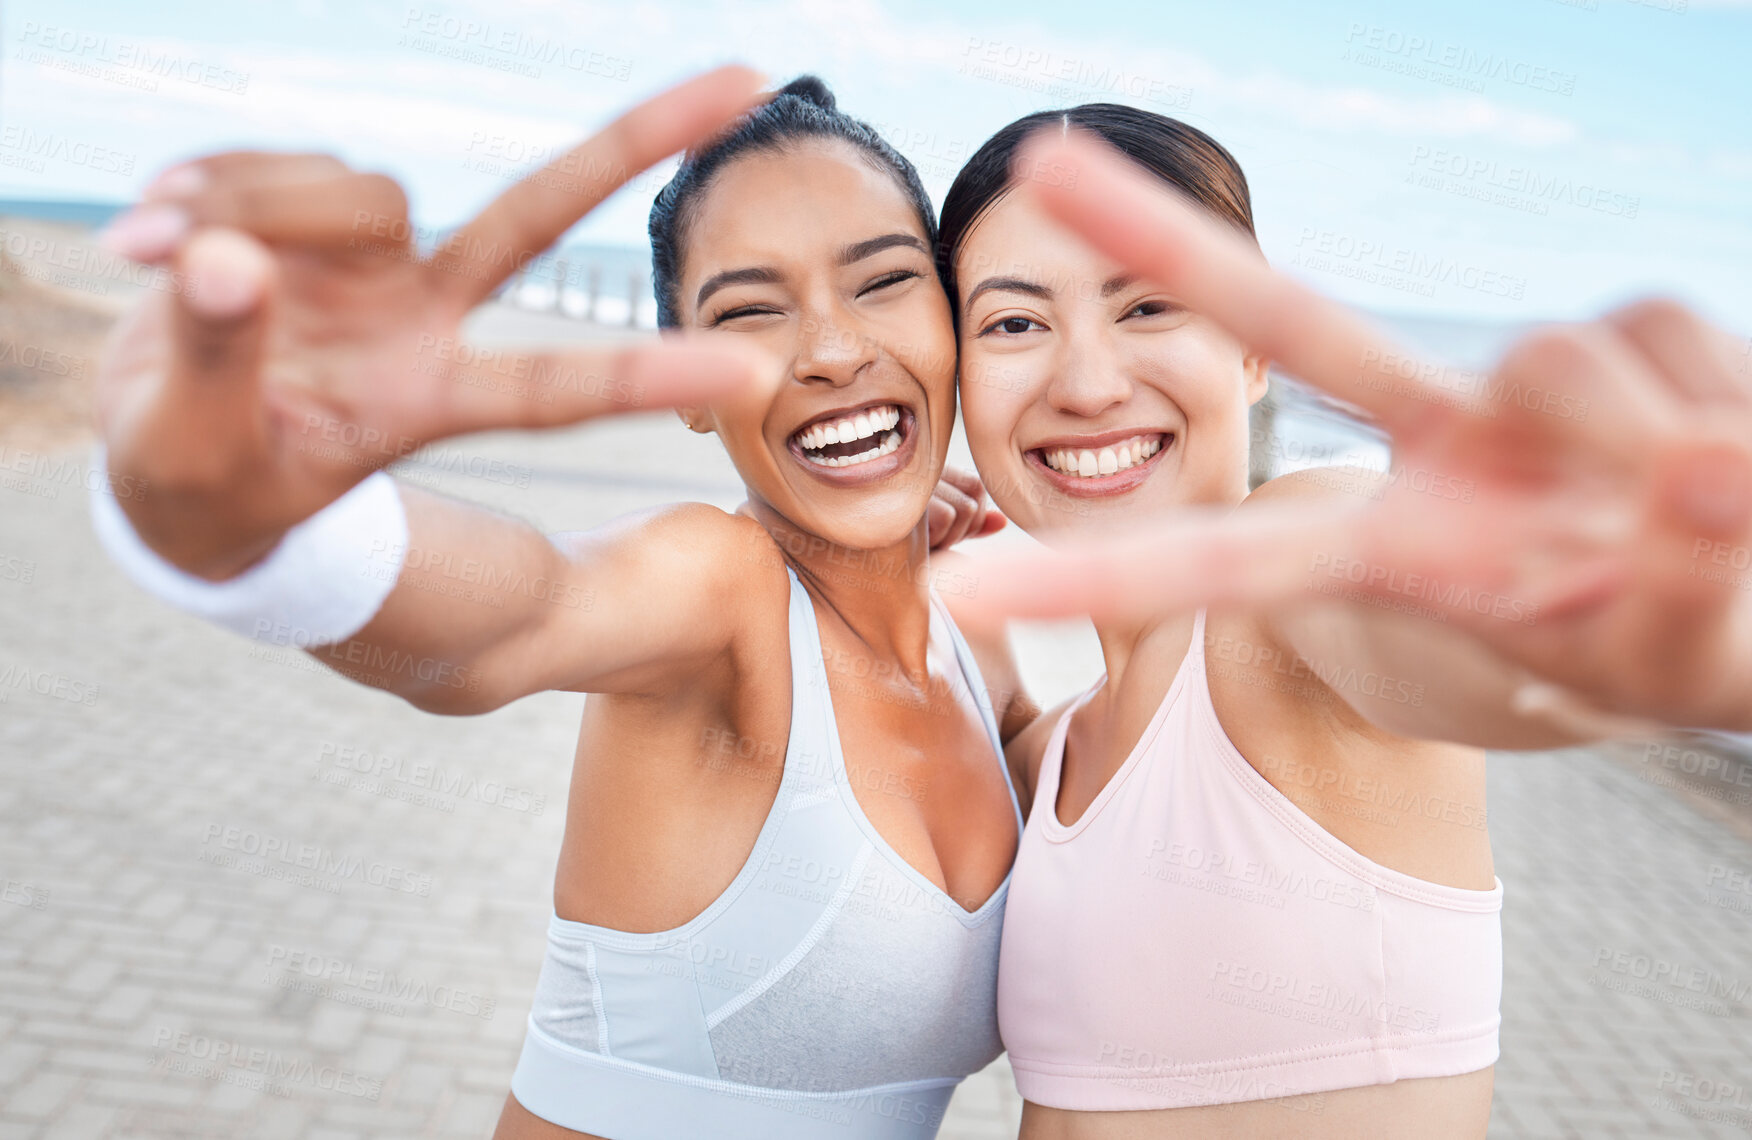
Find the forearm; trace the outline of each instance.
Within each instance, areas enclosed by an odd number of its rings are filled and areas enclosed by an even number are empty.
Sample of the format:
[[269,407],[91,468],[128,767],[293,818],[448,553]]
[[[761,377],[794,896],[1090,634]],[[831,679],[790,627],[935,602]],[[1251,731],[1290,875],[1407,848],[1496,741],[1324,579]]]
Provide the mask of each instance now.
[[790,595],[782,570],[765,576],[764,597],[746,573],[727,580],[723,567],[783,566],[772,555],[770,537],[757,524],[702,505],[677,505],[624,517],[591,531],[547,536],[517,519],[399,485],[381,471],[278,536],[264,558],[230,579],[199,579],[147,547],[109,494],[93,492],[93,521],[99,541],[133,582],[160,600],[261,643],[301,649],[346,677],[398,695],[426,711],[459,714],[486,712],[525,695],[550,690],[666,693],[723,656],[742,625],[743,608],[763,600],[782,613]]
[[1562,747],[1594,739],[1518,706],[1516,698],[1526,675],[1462,631],[1423,618],[1396,614],[1362,605],[1330,604],[1294,607],[1273,615],[1269,622],[1283,643],[1303,662],[1308,670],[1375,727],[1399,736],[1505,750],[1528,750]]
[[[1432,608],[1434,616],[1405,614],[1382,604],[1380,598],[1359,590],[1350,600],[1290,605],[1266,615],[1266,624],[1282,649],[1375,727],[1402,737],[1512,750],[1562,747],[1598,737],[1580,735],[1571,724],[1560,726],[1516,699],[1529,675]],[[1381,490],[1383,475],[1354,467],[1306,470],[1281,477],[1257,488],[1241,510],[1276,500],[1317,506]],[[1308,586],[1326,585],[1310,568]]]
[[394,587],[376,615],[354,635],[336,643],[305,646],[313,658],[357,681],[391,692],[428,711],[448,713],[484,712],[537,690],[551,670],[542,650],[547,625],[587,606],[591,596],[581,580],[583,573],[548,538],[523,521],[403,485],[400,489],[407,514],[408,539],[404,545],[379,539],[375,550],[382,555],[369,572],[395,574]]

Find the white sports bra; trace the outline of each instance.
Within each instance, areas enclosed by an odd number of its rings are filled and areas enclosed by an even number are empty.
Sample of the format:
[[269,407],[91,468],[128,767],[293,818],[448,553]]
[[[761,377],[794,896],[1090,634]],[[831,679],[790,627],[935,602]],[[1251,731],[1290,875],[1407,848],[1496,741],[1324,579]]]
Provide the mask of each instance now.
[[[1009,876],[977,911],[968,913],[892,850],[860,809],[844,764],[812,601],[790,570],[791,727],[780,788],[748,859],[727,889],[696,918],[667,932],[632,933],[551,917],[548,946],[511,1091],[529,1112],[564,1127],[617,1140],[670,1140],[708,1136],[722,1140],[927,1140],[935,1135],[955,1085],[1000,1054],[996,1007],[998,954]],[[933,624],[943,622],[986,725],[996,763],[1010,786],[994,714],[974,657],[933,594]]]

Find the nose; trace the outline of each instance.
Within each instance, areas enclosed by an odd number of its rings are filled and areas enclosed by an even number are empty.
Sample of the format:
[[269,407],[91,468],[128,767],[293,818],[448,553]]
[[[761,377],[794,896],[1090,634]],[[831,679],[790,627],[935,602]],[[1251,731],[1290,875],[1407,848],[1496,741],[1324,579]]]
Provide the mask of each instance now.
[[795,380],[806,383],[826,383],[836,388],[851,384],[865,367],[874,362],[879,354],[875,339],[865,333],[838,307],[821,306],[809,309],[802,316],[792,373]]
[[1133,386],[1131,380],[1126,376],[1118,358],[1101,343],[1101,338],[1066,336],[1053,365],[1052,378],[1046,394],[1049,404],[1056,410],[1080,417],[1094,418],[1131,397]]

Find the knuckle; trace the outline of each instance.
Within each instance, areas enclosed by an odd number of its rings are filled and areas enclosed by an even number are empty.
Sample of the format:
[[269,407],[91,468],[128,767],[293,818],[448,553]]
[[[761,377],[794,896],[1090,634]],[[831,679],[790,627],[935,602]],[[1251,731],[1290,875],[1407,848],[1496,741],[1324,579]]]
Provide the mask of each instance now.
[[362,195],[368,199],[376,210],[403,218],[408,214],[408,199],[405,189],[392,177],[378,172],[359,176]]
[[344,173],[350,169],[344,161],[331,153],[323,152],[306,152],[295,156],[300,163],[312,167],[320,167],[337,174]]
[[1659,296],[1637,300],[1614,311],[1605,319],[1613,325],[1635,337],[1687,335],[1697,328],[1700,322],[1691,310],[1674,298]]
[[1551,376],[1564,376],[1592,370],[1600,364],[1603,348],[1601,330],[1583,325],[1552,325],[1532,331],[1515,344],[1502,359],[1500,370],[1506,373]]

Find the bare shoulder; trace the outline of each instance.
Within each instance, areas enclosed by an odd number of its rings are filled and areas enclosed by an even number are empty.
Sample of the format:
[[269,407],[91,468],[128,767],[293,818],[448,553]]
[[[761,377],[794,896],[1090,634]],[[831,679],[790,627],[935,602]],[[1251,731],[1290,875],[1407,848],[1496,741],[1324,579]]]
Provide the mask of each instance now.
[[767,551],[777,560],[777,545],[756,521],[704,503],[686,502],[660,505],[619,516],[589,530],[551,533],[550,540],[570,557],[590,556],[611,547],[635,557],[674,561],[678,567],[685,566],[691,554],[716,555],[747,553],[756,557]]
[[756,521],[706,504],[680,503],[629,513],[587,531],[552,533],[548,540],[579,570],[579,580],[588,587],[576,626],[560,635],[596,646],[593,657],[621,657],[611,646],[641,648],[599,681],[611,687],[587,691],[659,691],[685,684],[703,668],[726,663],[721,655],[728,651],[737,657],[770,652],[774,628],[782,632],[790,588],[778,545]]
[[[590,530],[554,533],[549,538],[571,561],[606,561],[648,577],[648,583],[671,592],[671,600],[681,605],[694,593],[709,598],[743,589],[759,590],[761,583],[785,585],[786,577],[779,547],[755,520],[702,503],[677,503],[647,509],[620,516]],[[694,588],[679,596],[672,591],[691,584]]]
[[1357,466],[1323,466],[1306,468],[1284,474],[1268,481],[1255,488],[1241,504],[1243,510],[1266,503],[1300,501],[1329,501],[1378,498],[1389,477],[1373,469]]

